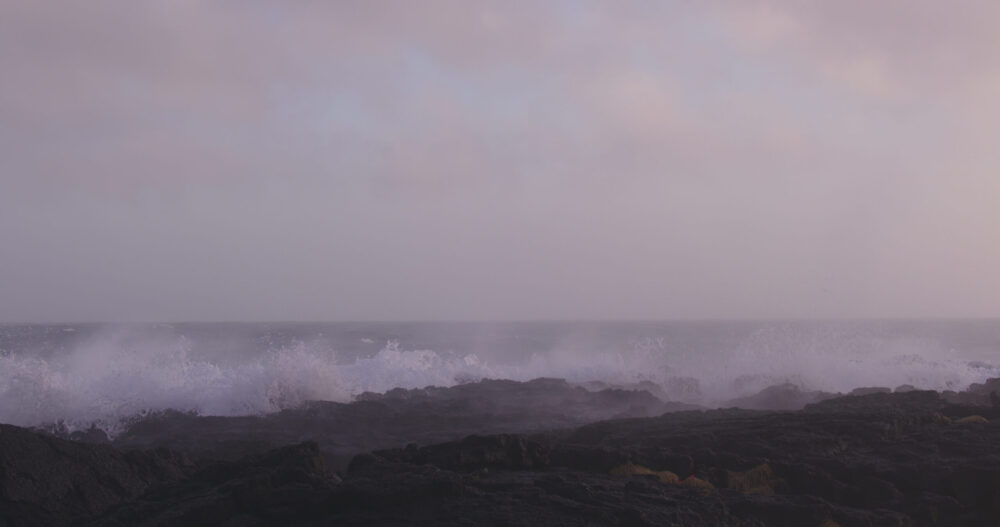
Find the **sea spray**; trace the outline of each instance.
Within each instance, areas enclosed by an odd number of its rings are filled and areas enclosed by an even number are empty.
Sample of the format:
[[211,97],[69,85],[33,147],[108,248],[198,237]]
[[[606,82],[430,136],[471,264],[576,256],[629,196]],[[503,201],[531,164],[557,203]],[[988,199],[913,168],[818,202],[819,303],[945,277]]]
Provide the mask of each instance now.
[[[309,400],[347,402],[361,393],[430,386],[447,386],[484,379],[528,380],[551,376],[587,386],[643,386],[662,398],[710,406],[752,394],[774,384],[791,383],[809,391],[848,392],[856,387],[912,385],[920,388],[957,390],[1000,374],[996,364],[983,359],[982,349],[997,342],[983,337],[961,339],[978,345],[976,359],[965,349],[918,332],[878,331],[859,325],[772,323],[753,327],[704,324],[700,326],[612,326],[581,330],[526,334],[525,326],[491,326],[495,341],[463,334],[453,340],[379,336],[402,332],[400,325],[386,324],[356,328],[295,326],[291,330],[249,325],[236,328],[111,327],[93,331],[43,333],[16,342],[6,341],[0,354],[0,421],[29,427],[59,422],[71,430],[95,424],[114,434],[122,421],[146,413],[170,409],[207,415],[253,415],[293,408]],[[451,326],[415,326],[429,336],[456,330]],[[339,340],[319,338],[320,333],[336,335]],[[54,335],[62,339],[60,346],[50,345]],[[514,349],[528,341],[531,349]],[[359,351],[344,344],[352,342],[361,347]],[[381,337],[382,345],[368,346]],[[252,338],[238,331],[253,331]]]

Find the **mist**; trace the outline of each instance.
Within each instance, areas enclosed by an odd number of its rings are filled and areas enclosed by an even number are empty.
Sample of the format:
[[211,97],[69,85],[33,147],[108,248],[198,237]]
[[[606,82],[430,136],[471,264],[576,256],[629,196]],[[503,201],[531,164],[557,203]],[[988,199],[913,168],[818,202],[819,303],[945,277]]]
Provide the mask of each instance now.
[[0,322],[158,321],[654,319],[996,317],[1000,311],[997,152],[992,140],[1000,131],[998,6],[990,2],[843,2],[665,3],[509,2],[228,3],[100,1],[83,4],[0,2]]

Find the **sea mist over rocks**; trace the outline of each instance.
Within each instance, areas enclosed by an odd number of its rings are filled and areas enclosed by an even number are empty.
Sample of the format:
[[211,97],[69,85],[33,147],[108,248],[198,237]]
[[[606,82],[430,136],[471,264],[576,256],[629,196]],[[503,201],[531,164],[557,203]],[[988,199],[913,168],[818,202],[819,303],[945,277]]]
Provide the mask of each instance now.
[[802,391],[847,392],[860,387],[909,385],[920,389],[959,390],[1000,374],[997,365],[983,359],[992,345],[1000,344],[1000,323],[970,321],[945,323],[899,322],[497,323],[493,324],[401,323],[345,324],[233,324],[4,326],[0,332],[0,422],[24,426],[60,425],[72,430],[96,426],[114,435],[128,422],[151,412],[174,410],[209,416],[260,415],[298,407],[308,401],[350,402],[365,392],[381,393],[397,388],[447,387],[486,379],[532,380],[541,377],[560,378],[592,390],[614,387],[645,390],[662,400],[710,407],[736,404],[770,386],[788,384]]

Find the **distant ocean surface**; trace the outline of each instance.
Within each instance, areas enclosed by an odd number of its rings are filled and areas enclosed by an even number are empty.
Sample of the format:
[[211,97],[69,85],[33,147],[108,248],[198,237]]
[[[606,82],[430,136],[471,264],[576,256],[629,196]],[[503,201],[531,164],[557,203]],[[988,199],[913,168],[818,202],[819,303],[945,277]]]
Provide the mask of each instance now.
[[125,420],[167,408],[209,415],[237,415],[273,412],[312,400],[348,401],[364,391],[382,392],[399,387],[446,386],[488,378],[527,380],[539,377],[556,377],[590,386],[626,386],[645,381],[655,383],[660,397],[710,406],[781,383],[793,383],[807,390],[846,392],[856,387],[913,385],[919,388],[960,390],[1000,374],[1000,320],[953,320],[945,321],[539,322],[503,323],[310,323],[85,325],[0,325],[0,421],[27,427],[61,423],[72,429],[94,424],[113,432]]

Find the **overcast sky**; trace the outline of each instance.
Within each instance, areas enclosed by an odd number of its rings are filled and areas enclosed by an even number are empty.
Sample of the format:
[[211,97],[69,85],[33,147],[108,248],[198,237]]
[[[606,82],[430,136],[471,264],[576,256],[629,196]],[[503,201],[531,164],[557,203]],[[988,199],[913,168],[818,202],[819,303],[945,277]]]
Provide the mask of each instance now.
[[1000,317],[1000,1],[919,0],[671,2],[507,1],[58,1],[0,0],[0,322],[91,321],[920,317]]

